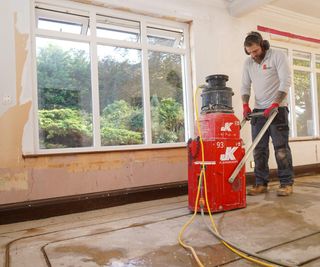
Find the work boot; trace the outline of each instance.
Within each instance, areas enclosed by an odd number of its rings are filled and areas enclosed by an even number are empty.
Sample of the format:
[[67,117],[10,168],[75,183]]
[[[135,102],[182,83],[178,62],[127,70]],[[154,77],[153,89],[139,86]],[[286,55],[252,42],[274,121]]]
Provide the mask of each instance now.
[[293,186],[291,185],[280,185],[279,189],[277,191],[277,195],[280,196],[288,196],[293,193]]
[[268,189],[267,185],[255,185],[247,191],[247,194],[253,196],[259,195],[260,194],[265,193],[269,190]]

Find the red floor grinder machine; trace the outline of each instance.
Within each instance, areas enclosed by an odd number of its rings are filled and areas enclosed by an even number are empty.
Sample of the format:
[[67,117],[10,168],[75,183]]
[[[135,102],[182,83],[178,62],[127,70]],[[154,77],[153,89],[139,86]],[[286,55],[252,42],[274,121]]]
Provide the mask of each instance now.
[[[240,161],[244,158],[245,152],[240,134],[240,121],[234,114],[232,103],[232,97],[233,93],[232,89],[225,86],[229,76],[217,74],[206,77],[207,84],[202,87],[202,101],[201,112],[198,121],[202,138],[204,153],[204,161],[202,156],[199,133],[196,129],[197,138],[188,140],[188,205],[190,210],[195,211],[195,206],[199,179],[203,167],[205,170],[208,201],[211,212],[219,212],[246,207],[246,193],[245,170],[244,164],[240,169],[238,168],[236,176],[231,181],[230,178],[239,165]],[[200,211],[199,203],[196,211]],[[201,188],[201,192],[203,195],[203,188]],[[208,211],[205,206],[203,210]],[[203,187],[203,182],[200,186]]]

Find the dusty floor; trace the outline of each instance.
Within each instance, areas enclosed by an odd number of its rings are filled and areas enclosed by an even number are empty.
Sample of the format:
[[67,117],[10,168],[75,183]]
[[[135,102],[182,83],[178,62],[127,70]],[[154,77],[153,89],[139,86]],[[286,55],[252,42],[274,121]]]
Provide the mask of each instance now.
[[[24,266],[28,267],[57,266],[74,267],[109,266],[116,267],[125,266],[130,267],[159,266],[198,266],[191,253],[180,246],[177,240],[179,231],[191,215],[187,208],[187,196],[146,202],[46,219],[0,226],[0,266],[11,267],[17,267]],[[275,191],[278,185],[272,183],[270,192],[261,196],[247,197],[247,208],[217,214],[213,216],[220,232],[226,239],[250,251],[295,265],[309,267],[320,266],[320,175],[297,178],[293,195],[289,197],[277,197]],[[259,266],[242,259],[222,245],[208,230],[199,214],[188,228],[183,236],[184,241],[193,246],[205,266]]]

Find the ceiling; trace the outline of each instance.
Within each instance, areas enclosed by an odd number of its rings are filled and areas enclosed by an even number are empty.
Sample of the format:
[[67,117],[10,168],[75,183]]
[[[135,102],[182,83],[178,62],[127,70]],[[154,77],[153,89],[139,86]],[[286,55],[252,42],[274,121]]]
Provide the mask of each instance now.
[[242,16],[248,13],[253,11],[258,8],[267,5],[272,6],[283,9],[303,15],[312,17],[320,19],[320,1],[316,0],[224,0],[227,4],[228,9],[231,15],[238,17]]
[[313,17],[320,19],[320,1],[316,0],[276,0],[269,3],[273,6],[285,9],[308,16]]

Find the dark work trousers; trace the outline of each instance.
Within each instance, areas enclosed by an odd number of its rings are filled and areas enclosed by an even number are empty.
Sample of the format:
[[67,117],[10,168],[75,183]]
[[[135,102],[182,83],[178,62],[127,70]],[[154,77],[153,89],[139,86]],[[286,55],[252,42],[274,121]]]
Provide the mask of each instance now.
[[[253,153],[255,165],[254,172],[256,180],[256,185],[267,185],[269,181],[269,167],[268,163],[269,155],[269,136],[272,140],[278,169],[278,175],[281,185],[293,185],[293,172],[291,151],[288,143],[289,135],[288,114],[289,112],[287,107],[279,107],[279,112],[255,148]],[[254,140],[261,130],[268,119],[260,115],[260,117],[255,117],[251,119],[252,140]],[[261,112],[261,109],[254,109],[253,112]]]

